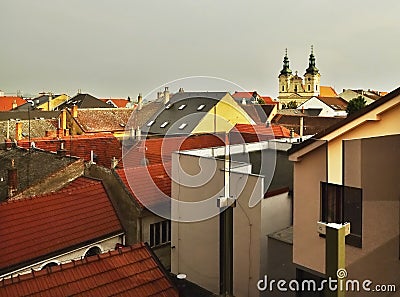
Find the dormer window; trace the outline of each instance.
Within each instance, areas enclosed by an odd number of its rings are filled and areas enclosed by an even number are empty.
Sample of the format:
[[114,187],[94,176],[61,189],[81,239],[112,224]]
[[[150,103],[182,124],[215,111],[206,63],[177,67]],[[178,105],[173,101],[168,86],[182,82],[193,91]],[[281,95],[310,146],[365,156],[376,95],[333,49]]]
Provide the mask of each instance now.
[[147,125],[147,127],[149,127],[153,125],[155,121],[156,120],[154,120],[150,121]]
[[169,123],[170,122],[167,121],[163,122],[160,126],[160,128],[165,128]]
[[183,104],[179,106],[178,110],[183,110],[186,106],[187,105]]
[[183,130],[187,125],[187,123],[182,123],[179,127],[180,130]]

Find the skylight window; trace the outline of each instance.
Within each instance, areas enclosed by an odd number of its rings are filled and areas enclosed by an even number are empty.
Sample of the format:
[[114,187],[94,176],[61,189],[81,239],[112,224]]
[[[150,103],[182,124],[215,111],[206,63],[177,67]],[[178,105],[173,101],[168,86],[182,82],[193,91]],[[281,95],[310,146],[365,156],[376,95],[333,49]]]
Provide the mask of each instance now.
[[198,111],[202,110],[205,106],[206,105],[202,104],[200,105],[199,105],[197,109]]
[[147,125],[147,127],[149,127],[153,125],[155,121],[156,120],[154,120],[150,121]]
[[187,125],[187,123],[182,123],[179,127],[180,130],[183,130]]
[[172,104],[169,104],[165,106],[165,110],[166,108],[167,110],[171,108],[172,106]]
[[178,110],[183,110],[186,106],[187,105],[183,104],[179,106]]
[[165,128],[169,123],[170,122],[166,121],[160,125],[160,128]]

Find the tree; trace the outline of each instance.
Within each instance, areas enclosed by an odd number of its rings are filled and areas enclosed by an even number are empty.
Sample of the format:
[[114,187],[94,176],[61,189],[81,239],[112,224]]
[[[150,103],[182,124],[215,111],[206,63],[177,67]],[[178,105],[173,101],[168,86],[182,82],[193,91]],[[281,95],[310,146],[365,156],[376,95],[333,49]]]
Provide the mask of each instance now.
[[288,102],[286,106],[287,109],[296,109],[298,106],[297,102],[293,100],[293,101]]
[[350,100],[347,107],[346,112],[350,115],[365,107],[366,105],[366,100],[361,96],[356,97],[358,98],[354,98]]

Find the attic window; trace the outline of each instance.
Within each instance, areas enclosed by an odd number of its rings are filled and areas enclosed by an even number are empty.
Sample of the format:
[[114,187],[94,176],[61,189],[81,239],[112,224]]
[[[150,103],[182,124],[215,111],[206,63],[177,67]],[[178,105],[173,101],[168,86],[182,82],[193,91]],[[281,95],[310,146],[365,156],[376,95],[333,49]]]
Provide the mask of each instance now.
[[202,104],[198,106],[200,107],[197,108],[198,111],[202,110],[205,106],[206,105]]
[[170,122],[166,121],[160,125],[160,128],[165,128],[169,123]]
[[180,130],[183,130],[187,125],[187,123],[182,123],[179,127]]
[[178,110],[183,110],[186,106],[187,105],[183,104],[179,106]]
[[155,121],[156,120],[154,120],[150,121],[147,125],[147,127],[149,127],[153,125]]

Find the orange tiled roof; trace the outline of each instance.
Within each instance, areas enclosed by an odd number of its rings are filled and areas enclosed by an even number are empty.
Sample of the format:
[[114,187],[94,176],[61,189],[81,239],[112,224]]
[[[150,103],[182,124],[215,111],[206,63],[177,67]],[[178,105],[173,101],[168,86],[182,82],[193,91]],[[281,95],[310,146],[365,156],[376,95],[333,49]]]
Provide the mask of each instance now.
[[320,86],[320,96],[323,97],[338,97],[338,95],[334,89],[333,87],[327,86]]
[[37,271],[11,279],[7,279],[0,283],[0,295],[12,297],[29,296],[33,297],[74,296],[136,296],[144,297],[149,296],[172,297],[178,297],[178,292],[171,282],[166,274],[159,265],[157,260],[147,245],[142,243],[132,246],[118,249],[118,250],[90,257],[53,267],[45,270]]
[[110,133],[97,133],[95,134],[87,134],[71,136],[63,136],[59,138],[50,137],[32,138],[31,137],[30,142],[26,139],[18,141],[18,145],[24,148],[28,148],[31,142],[35,142],[35,147],[45,150],[45,151],[56,152],[61,148],[62,142],[67,155],[76,156],[85,160],[86,161],[90,161],[91,151],[96,155],[96,163],[105,167],[110,167],[112,158],[114,157],[120,159],[122,155],[121,142]]
[[0,97],[0,111],[9,111],[13,109],[12,107],[14,102],[19,106],[27,103],[25,100],[20,97],[10,96],[4,96]]
[[[232,135],[233,133],[238,132],[242,135],[243,139],[241,142],[254,142],[267,140],[272,139],[286,138],[290,137],[290,130],[280,125],[271,125],[268,127],[264,125],[236,124],[234,128],[231,131]],[[232,137],[232,142],[237,142],[241,140]],[[294,137],[298,136],[295,132]]]
[[120,98],[101,98],[100,100],[106,103],[110,101],[118,108],[125,108],[126,106],[130,101],[126,100],[128,99]]
[[122,233],[122,227],[104,187],[101,182],[89,182],[86,186],[78,187],[72,187],[49,194],[6,202],[0,204],[1,227],[0,232],[0,274],[11,272],[16,268],[32,264],[56,254],[99,239]]
[[[169,203],[171,194],[171,181],[170,177],[171,171],[171,162],[165,162],[167,163],[132,168],[118,169],[116,172],[126,187],[138,204],[142,207],[145,205],[149,206],[158,204],[159,203]],[[133,189],[129,184],[127,176],[129,176],[129,179],[135,183]]]

